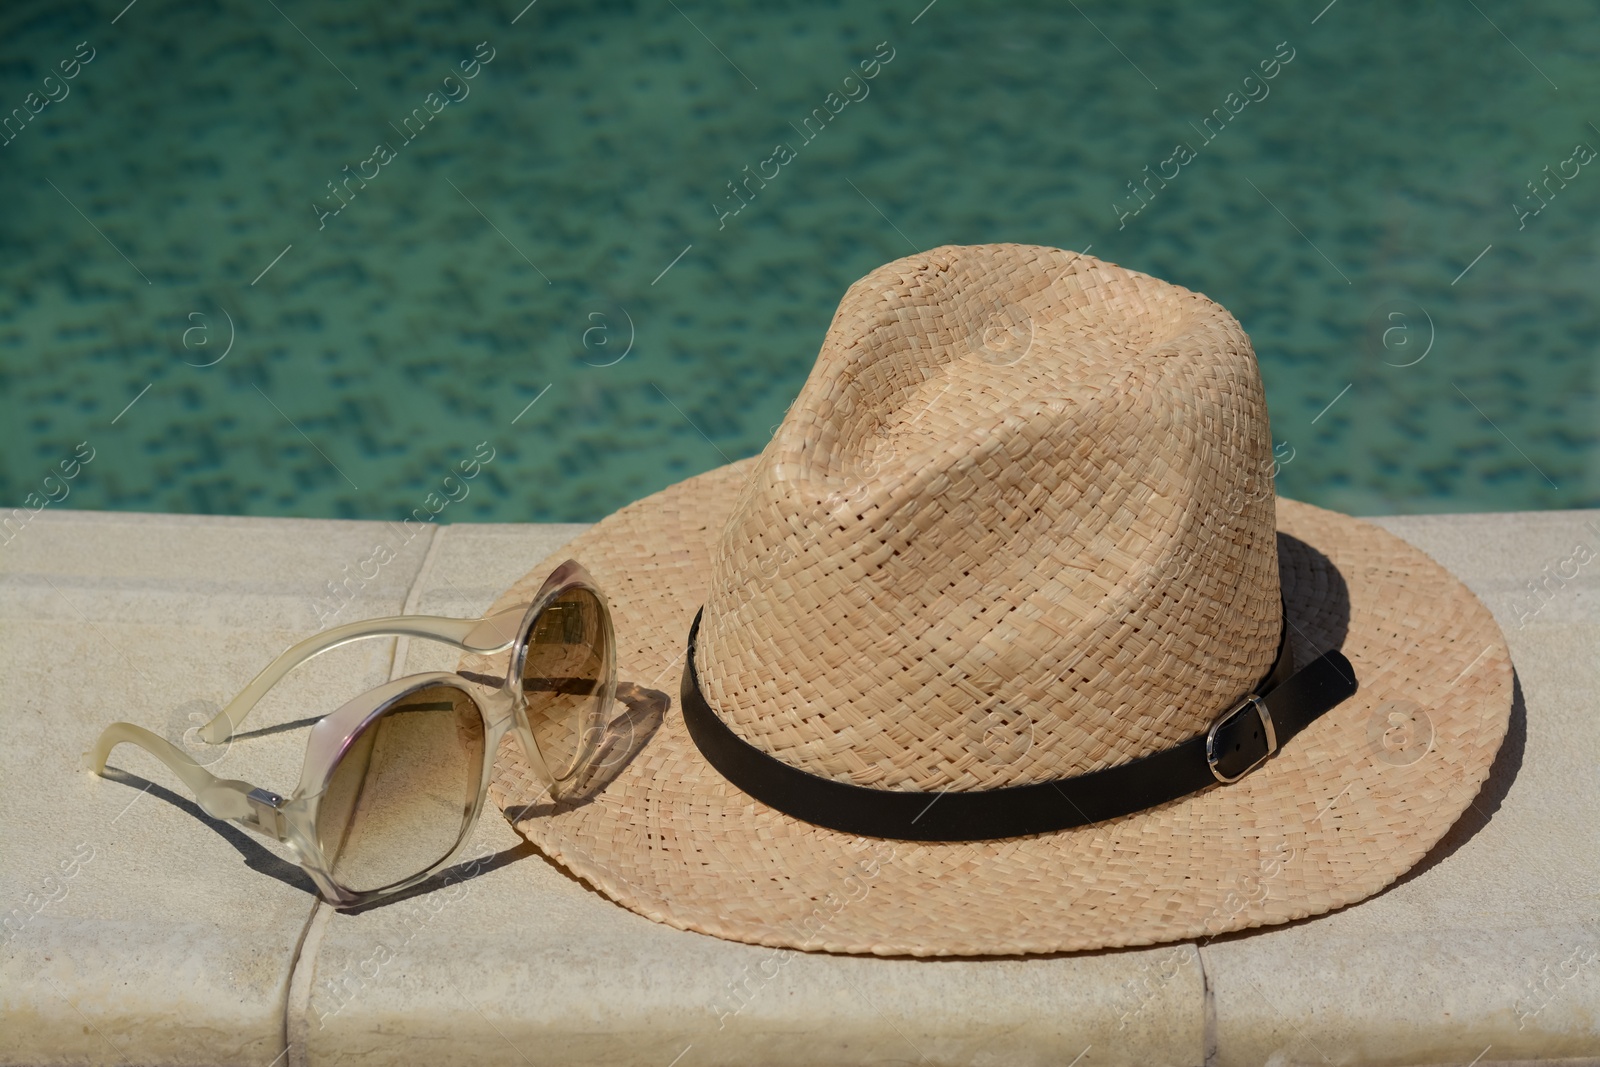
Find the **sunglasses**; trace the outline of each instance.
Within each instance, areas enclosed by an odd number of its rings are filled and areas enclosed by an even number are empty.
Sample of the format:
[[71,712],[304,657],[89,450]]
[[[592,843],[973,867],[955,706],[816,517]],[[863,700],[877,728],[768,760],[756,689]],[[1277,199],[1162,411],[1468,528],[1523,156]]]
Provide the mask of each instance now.
[[108,756],[119,743],[132,743],[161,759],[193,792],[204,811],[286,844],[330,904],[353,908],[407,889],[449,865],[464,848],[487,796],[494,755],[507,730],[515,731],[529,765],[557,801],[586,779],[599,746],[616,691],[614,633],[606,598],[579,564],[567,560],[547,578],[530,604],[478,619],[403,616],[355,622],[323,631],[292,647],[266,668],[198,734],[215,744],[231,739],[255,704],[295,666],[338,645],[372,636],[405,636],[443,642],[480,655],[512,651],[505,680],[445,672],[409,675],[370,690],[317,721],[311,730],[299,784],[288,798],[243,781],[217,779],[179,747],[146,729],[124,721],[107,726],[86,758],[91,771],[103,775]]

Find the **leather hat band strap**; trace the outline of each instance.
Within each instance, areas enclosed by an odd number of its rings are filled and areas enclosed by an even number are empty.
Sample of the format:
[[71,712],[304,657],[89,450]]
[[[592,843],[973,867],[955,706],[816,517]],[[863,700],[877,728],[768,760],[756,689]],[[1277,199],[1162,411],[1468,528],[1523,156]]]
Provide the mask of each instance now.
[[1296,672],[1284,633],[1273,667],[1251,693],[1216,718],[1209,729],[1172,747],[1096,771],[1043,782],[981,790],[932,793],[869,788],[819,776],[792,766],[745,742],[709,707],[699,687],[695,656],[701,613],[697,613],[690,634],[681,691],[684,720],[691,737],[708,762],[733,784],[757,800],[801,820],[846,833],[894,839],[929,841],[976,841],[1059,831],[1142,811],[1215,785],[1234,782],[1262,763],[1302,729],[1358,690],[1354,670],[1344,654],[1332,649]]

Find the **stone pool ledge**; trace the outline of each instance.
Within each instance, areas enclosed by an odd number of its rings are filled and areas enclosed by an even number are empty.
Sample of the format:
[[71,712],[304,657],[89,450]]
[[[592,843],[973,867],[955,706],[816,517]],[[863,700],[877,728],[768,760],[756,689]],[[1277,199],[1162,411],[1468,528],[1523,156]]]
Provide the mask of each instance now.
[[[406,611],[474,614],[582,526],[459,525],[426,530],[381,566],[369,561],[387,524],[47,511],[0,549],[0,913],[0,1064],[301,1064],[591,1064],[696,1067],[708,1064],[1428,1064],[1600,1061],[1600,562],[1574,563],[1576,545],[1600,551],[1600,511],[1378,518],[1462,577],[1496,614],[1509,639],[1519,686],[1511,733],[1486,789],[1437,849],[1387,893],[1332,915],[1204,944],[997,961],[885,960],[779,953],[666,928],[613,905],[541,858],[496,817],[482,820],[476,874],[432,893],[352,916],[318,905],[300,874],[241,830],[205,820],[167,770],[131,748],[116,752],[121,781],[96,780],[78,761],[105,722],[127,718],[179,741],[280,649],[319,627],[329,580],[360,579],[335,621]],[[297,771],[305,733],[260,729],[301,719],[391,675],[452,666],[447,649],[375,640],[328,653],[292,676],[250,725],[261,732],[217,749],[189,746],[216,773],[286,790]]]

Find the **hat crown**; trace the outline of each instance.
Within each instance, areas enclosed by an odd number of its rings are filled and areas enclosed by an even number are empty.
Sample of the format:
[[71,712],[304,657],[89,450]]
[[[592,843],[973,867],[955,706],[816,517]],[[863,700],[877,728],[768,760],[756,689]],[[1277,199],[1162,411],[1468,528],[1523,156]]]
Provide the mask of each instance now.
[[1199,294],[1077,253],[1029,246],[944,247],[883,266],[852,286],[841,302],[812,373],[740,494],[716,548],[696,658],[701,685],[712,709],[743,739],[803,771],[859,785],[930,792],[992,788],[1076,775],[1169,747],[1201,731],[1268,670],[1281,632],[1271,450],[1263,391],[1248,337],[1227,311]]

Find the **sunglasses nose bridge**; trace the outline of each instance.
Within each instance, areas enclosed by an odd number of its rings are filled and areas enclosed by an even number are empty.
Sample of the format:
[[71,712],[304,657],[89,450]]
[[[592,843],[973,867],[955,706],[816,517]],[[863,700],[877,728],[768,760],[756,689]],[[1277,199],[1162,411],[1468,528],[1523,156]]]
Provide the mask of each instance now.
[[516,713],[520,704],[518,697],[505,686],[492,687],[484,686],[476,695],[487,722],[492,725],[503,723],[515,725]]

